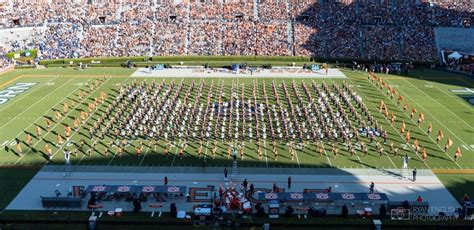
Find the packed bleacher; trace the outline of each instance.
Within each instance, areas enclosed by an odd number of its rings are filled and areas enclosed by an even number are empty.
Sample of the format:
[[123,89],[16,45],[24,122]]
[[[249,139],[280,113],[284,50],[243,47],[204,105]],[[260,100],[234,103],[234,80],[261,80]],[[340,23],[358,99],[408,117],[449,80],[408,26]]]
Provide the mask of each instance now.
[[0,0],[0,28],[8,29],[18,27],[42,26],[47,28],[24,40],[10,40],[3,44],[6,51],[14,51],[26,49],[40,49],[42,59],[109,56],[210,55],[248,55],[311,56],[329,58],[358,58],[380,60],[409,60],[430,61],[438,59],[433,31],[435,27],[470,27],[474,18],[474,3],[458,0],[431,2],[422,1],[397,3],[364,2],[347,0],[340,1],[292,0],[260,0],[224,1],[209,0],[202,2],[151,0],[104,0],[88,1],[84,0],[72,2],[64,0],[54,1],[41,0],[37,1]]

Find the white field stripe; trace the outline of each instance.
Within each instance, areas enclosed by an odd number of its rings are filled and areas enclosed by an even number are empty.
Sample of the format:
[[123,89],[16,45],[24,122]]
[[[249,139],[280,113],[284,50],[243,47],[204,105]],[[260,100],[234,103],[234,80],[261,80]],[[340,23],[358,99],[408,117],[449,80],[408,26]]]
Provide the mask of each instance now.
[[[437,143],[436,145],[440,150],[446,154],[446,156],[452,160],[458,167],[462,169],[462,167],[455,161],[454,160],[447,152],[444,152],[444,151]],[[424,129],[420,128],[419,128],[425,135],[429,137],[430,140],[434,143],[436,143],[436,142]],[[427,81],[426,82],[431,85],[439,91],[443,92],[445,92],[439,89],[439,88],[432,84]],[[412,123],[413,124],[417,124],[412,121],[410,120]],[[445,94],[451,97],[453,97],[446,93]],[[404,115],[408,118],[408,117],[405,113]],[[462,103],[465,107],[466,105]],[[469,109],[471,109],[470,107]]]
[[56,77],[48,81],[40,86],[36,88],[31,91],[27,92],[26,91],[24,92],[26,93],[19,97],[16,97],[17,100],[13,101],[15,102],[10,103],[4,108],[1,109],[0,112],[2,112],[11,106],[16,104],[17,103],[18,103],[25,97],[46,86],[52,81],[57,79],[60,76],[56,76]]
[[[96,107],[96,108],[90,115],[78,128],[70,137],[70,140],[76,134],[80,132],[81,128],[86,124],[87,124],[87,121],[92,118],[96,111],[100,109],[99,108],[103,106],[103,104],[99,105],[101,106]],[[106,81],[102,83],[102,85],[89,94],[89,96],[91,95],[100,88],[101,88],[112,78],[108,77]],[[83,155],[76,165],[79,165],[86,155],[85,152]],[[64,144],[53,154],[53,157],[63,148]],[[123,84],[128,78],[126,78],[119,84]],[[88,99],[89,99],[89,97],[85,98]],[[115,158],[115,153],[114,156]]]
[[[258,97],[258,95],[262,96],[262,97],[259,98],[263,98],[263,97],[263,95],[261,94],[259,85],[258,84],[258,78],[255,78],[256,82],[256,90],[257,88],[256,92]],[[268,167],[268,160],[266,146],[266,140],[264,140],[264,146],[265,158],[267,169]],[[266,114],[263,115],[263,116],[265,120],[265,116]],[[267,108],[270,105],[266,105]]]
[[332,167],[332,164],[330,160],[328,155],[324,146],[324,144],[321,140],[321,143],[323,146],[324,153],[327,159],[330,166]]
[[[25,130],[27,130],[36,123],[47,114],[50,110],[47,111],[47,112],[39,117],[26,128],[17,135],[15,138],[18,138],[24,131]],[[60,121],[55,124],[51,129],[47,131],[44,135],[45,136],[51,132],[56,127],[60,124],[62,120],[66,119],[67,115],[68,114],[74,110],[72,109],[71,108],[70,112],[63,116],[64,118]],[[51,107],[53,108],[65,101],[72,95],[77,91],[81,89],[79,86],[78,88],[73,91],[62,100],[53,106]],[[14,162],[15,166],[16,165],[28,152]],[[31,147],[34,148],[39,142],[40,144],[41,140],[39,140]],[[76,108],[78,107],[80,103],[79,102]],[[89,79],[88,83],[90,81]]]
[[[395,132],[396,133],[399,135],[402,140],[402,143],[406,142],[405,141],[405,139],[403,137],[393,125],[386,117],[385,120]],[[414,151],[416,155],[424,164],[426,166],[430,169],[431,169],[427,164],[426,162],[422,160],[418,153],[415,152],[413,146],[410,144],[406,145]],[[366,101],[369,101],[371,105],[375,110],[373,111],[377,111],[378,110],[374,103],[368,100]],[[374,85],[371,81],[367,80],[368,81],[375,87],[378,89],[378,87]],[[367,98],[363,92],[362,93],[366,99],[368,99]],[[384,95],[382,91],[381,93],[383,95]],[[406,115],[404,112],[402,113]],[[392,162],[393,164],[393,161]]]
[[458,116],[449,109],[447,108],[436,100],[434,99],[423,91],[421,90],[410,82],[408,80],[404,79],[403,80],[407,82],[412,86],[422,93],[428,97],[433,101],[435,102],[447,111],[453,115],[461,121],[466,125],[472,129],[474,129],[474,127],[470,125],[465,121]]
[[141,166],[142,165],[144,160],[146,157],[146,156],[150,149],[150,145],[151,145],[149,141],[149,144],[141,161],[140,162],[139,166]]
[[[443,151],[445,150],[441,148],[436,142],[424,129],[420,128],[418,129],[430,138],[429,139],[441,150],[441,152],[445,153],[448,157],[449,158],[454,161],[454,159],[446,152]],[[421,106],[420,107],[422,108],[432,117],[441,124],[443,124],[438,120],[434,117],[434,116]],[[405,96],[411,100],[412,100],[415,104],[420,105],[418,104],[408,96],[406,94]],[[407,114],[403,112],[401,113],[407,118],[409,118]],[[456,162],[454,162],[458,167],[462,169],[462,167]],[[463,139],[460,139],[455,135],[455,137],[459,139],[461,142],[465,144],[462,140]],[[409,119],[412,124],[416,124],[410,119]],[[448,130],[450,131],[449,128]]]
[[[387,120],[387,124],[390,124],[390,128],[391,126],[393,130],[394,128],[395,133],[398,133],[397,129],[391,124],[391,121],[388,121],[386,117],[385,120],[386,122]],[[395,168],[397,168],[396,164],[393,161],[389,155],[387,155],[390,161]],[[370,105],[376,109],[376,108],[373,102],[366,100],[366,101],[370,102]],[[365,99],[367,99],[367,97],[361,90],[361,93]],[[357,85],[349,78],[348,78],[352,83],[353,85]],[[400,135],[402,139],[402,144],[405,141],[401,135]],[[425,164],[429,169],[429,167],[425,162]],[[376,87],[373,83],[371,84],[375,87]],[[412,146],[410,145],[409,145],[410,147]],[[417,155],[419,158],[418,154]],[[374,110],[376,111],[378,110]],[[421,161],[421,158],[420,159]]]
[[[82,124],[78,127],[77,131],[73,131],[75,132],[68,138],[71,140],[73,136],[80,132],[81,128],[86,124],[87,124],[87,121],[92,118],[96,111],[100,109],[99,108],[103,106],[103,104],[102,104],[97,107],[96,108]],[[89,97],[100,88],[101,88],[112,78],[107,78],[107,80],[106,81],[102,83],[102,85],[98,87],[86,97],[83,101],[84,101],[91,98]],[[64,144],[60,146],[56,152],[54,153],[52,158],[63,148],[66,143],[66,141]],[[84,153],[82,157],[77,164],[78,165],[82,160],[85,156],[85,154]]]
[[181,145],[181,140],[179,141],[178,142],[175,146],[176,149],[174,154],[171,166],[172,167],[174,163],[175,159],[179,149],[180,143]]
[[20,113],[15,115],[15,117],[14,117],[0,127],[0,129],[3,128],[10,123],[18,118],[22,114],[26,112],[29,112],[31,108],[35,106],[37,104],[41,102],[45,99],[51,94],[61,89],[61,85],[62,86],[66,84],[70,81],[74,79],[75,78],[72,78],[70,79],[59,86],[54,90],[49,92],[48,94],[44,96],[39,100],[32,104],[27,108],[25,109]]
[[421,105],[417,103],[416,102],[416,101],[412,99],[412,98],[405,94],[405,96],[409,99],[414,103],[420,107],[429,115],[435,120],[449,132],[456,138],[464,144],[467,145],[464,141],[455,134],[456,133],[452,131],[447,127],[445,126],[443,122],[440,121]]
[[294,146],[295,148],[294,148],[296,159],[299,167],[300,169],[300,164],[297,151],[296,149],[297,149],[296,146]]
[[[442,90],[438,87],[436,85],[432,84],[427,81],[424,81],[431,85],[436,89],[449,97],[454,98],[458,100],[460,100],[459,97],[452,95],[451,95],[447,93],[443,90]],[[460,103],[458,103],[470,110],[474,110],[474,108],[473,107],[466,104],[467,103],[463,101]]]
[[264,149],[265,155],[266,165],[268,169],[268,160],[266,146],[266,141],[264,140],[263,144],[264,142]]

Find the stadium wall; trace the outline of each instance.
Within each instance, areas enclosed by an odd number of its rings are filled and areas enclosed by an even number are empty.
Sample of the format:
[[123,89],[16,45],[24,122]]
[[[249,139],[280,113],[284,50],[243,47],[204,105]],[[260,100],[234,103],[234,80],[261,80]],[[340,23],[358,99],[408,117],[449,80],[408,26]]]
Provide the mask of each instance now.
[[[318,63],[329,63],[350,64],[354,61],[361,63],[383,63],[406,62],[411,62],[407,60],[377,60],[354,58],[322,58],[312,57],[290,56],[164,56],[146,57],[143,56],[139,57],[103,57],[89,58],[67,59],[41,60],[39,64],[48,67],[75,67],[81,62],[88,65],[90,67],[126,67],[125,63],[128,61],[132,61],[136,67],[144,67],[156,64],[162,64],[179,65],[181,61],[188,66],[197,65],[202,66],[207,64],[211,67],[224,67],[239,63],[247,63],[248,66],[258,66],[262,67],[269,66],[289,66],[294,63],[298,66],[302,66],[303,64]],[[412,63],[417,66],[429,66],[432,62],[427,62],[413,61]]]

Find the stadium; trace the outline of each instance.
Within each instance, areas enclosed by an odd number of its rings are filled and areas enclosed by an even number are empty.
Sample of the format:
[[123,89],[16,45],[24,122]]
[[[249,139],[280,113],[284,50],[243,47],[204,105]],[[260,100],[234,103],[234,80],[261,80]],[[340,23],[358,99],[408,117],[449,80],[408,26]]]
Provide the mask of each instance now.
[[472,229],[474,225],[474,155],[474,2],[467,0],[408,0],[402,1],[316,0],[0,0],[0,193],[0,229],[271,229]]

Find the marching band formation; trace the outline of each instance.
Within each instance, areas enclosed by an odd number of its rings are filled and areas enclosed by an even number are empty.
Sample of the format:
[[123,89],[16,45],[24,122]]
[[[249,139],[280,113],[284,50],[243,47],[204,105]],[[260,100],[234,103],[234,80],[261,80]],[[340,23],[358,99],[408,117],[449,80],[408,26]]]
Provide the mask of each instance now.
[[[268,88],[264,80],[260,85],[255,80],[249,85],[232,83],[228,86],[222,81],[216,84],[214,80],[209,83],[203,81],[186,84],[181,80],[178,84],[174,80],[166,84],[164,80],[160,82],[132,82],[121,86],[114,100],[106,105],[107,94],[103,92],[88,104],[87,110],[81,110],[79,116],[72,118],[73,128],[64,123],[64,135],[57,133],[56,143],[46,142],[42,152],[51,160],[54,155],[51,144],[66,149],[66,143],[72,142],[72,151],[65,150],[74,157],[80,151],[89,156],[95,151],[120,157],[130,145],[131,141],[138,141],[139,145],[134,145],[136,155],[141,156],[145,145],[156,150],[160,140],[166,144],[163,153],[168,158],[171,154],[171,148],[176,147],[180,159],[186,153],[195,154],[193,150],[185,151],[190,142],[198,143],[197,154],[200,158],[207,154],[203,146],[210,150],[213,158],[217,155],[219,144],[226,150],[227,158],[239,156],[242,161],[248,155],[256,154],[261,161],[264,157],[263,150],[269,142],[274,156],[264,155],[278,161],[280,146],[285,144],[292,161],[297,157],[297,149],[304,150],[311,142],[315,147],[314,155],[327,156],[325,145],[329,147],[334,157],[338,157],[341,147],[360,162],[359,155],[367,157],[370,148],[381,157],[391,154],[398,156],[400,151],[393,141],[388,142],[388,134],[374,117],[352,87],[345,80],[341,85],[335,82],[318,84],[312,80],[310,84],[301,81],[298,85],[294,80],[288,85],[283,81],[279,83],[273,80]],[[59,124],[70,109],[75,107],[74,99],[67,103],[63,103],[63,111],[54,110],[54,120],[44,117],[46,129],[36,125],[36,139],[43,138],[42,130],[49,131],[54,123]],[[403,104],[403,111],[408,111],[408,104],[399,93],[371,72],[367,78],[381,90],[387,89],[387,95],[399,105]],[[419,139],[411,139],[411,130],[406,130],[405,121],[401,120],[400,134],[424,162],[428,159],[427,146],[420,146]],[[379,106],[379,112],[384,115],[389,125],[395,126],[397,119],[394,113],[389,111],[385,101],[381,100]],[[78,102],[83,101],[104,82],[96,79],[94,84],[89,84],[89,89],[81,91],[78,95]],[[70,140],[72,131],[77,132],[82,128],[87,131],[88,140],[81,139],[78,144]],[[32,134],[28,133],[24,142],[30,148],[34,148]],[[425,113],[419,112],[416,126],[420,127],[425,121]],[[256,143],[256,153],[252,153],[245,149],[246,143]],[[23,155],[22,144],[18,138],[16,149],[21,158]],[[438,130],[435,143],[439,144],[444,136],[442,130]],[[453,145],[453,141],[447,137],[444,153]],[[461,151],[458,146],[454,156],[454,162],[461,156]],[[413,107],[409,116],[412,121],[418,111]],[[86,122],[94,112],[96,117],[90,125]],[[433,127],[430,122],[426,134],[432,134]],[[104,147],[101,152],[98,148],[97,143],[102,141]],[[104,109],[98,110],[101,105]]]

